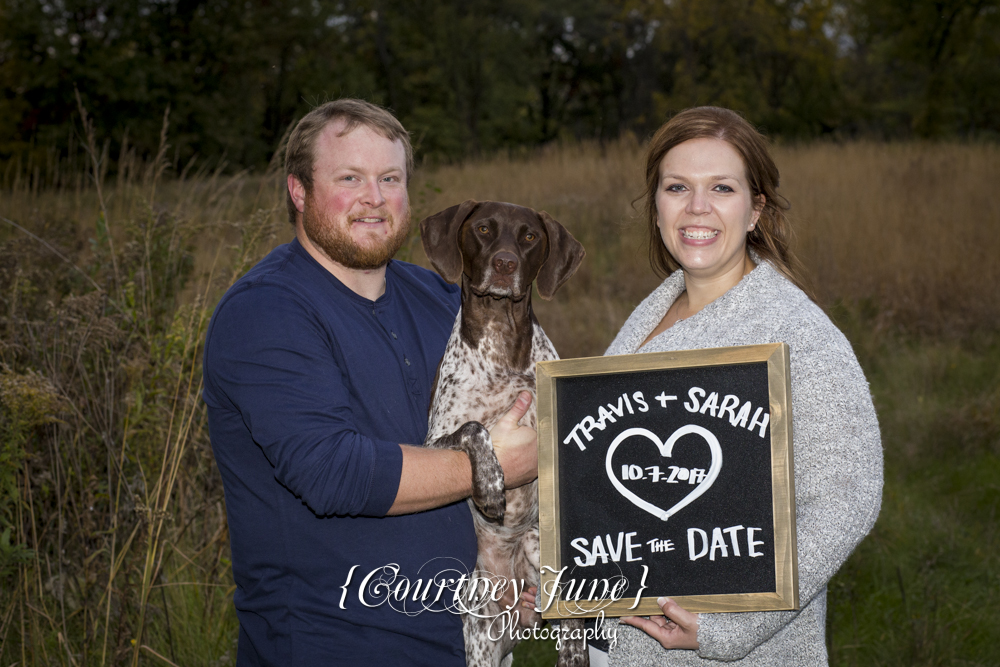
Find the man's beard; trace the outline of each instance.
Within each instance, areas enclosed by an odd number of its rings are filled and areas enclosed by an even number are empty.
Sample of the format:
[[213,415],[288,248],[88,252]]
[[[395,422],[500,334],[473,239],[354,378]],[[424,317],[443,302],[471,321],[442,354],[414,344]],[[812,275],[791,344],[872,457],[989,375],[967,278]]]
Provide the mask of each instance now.
[[359,245],[350,235],[350,217],[346,216],[338,221],[319,213],[311,197],[307,197],[303,213],[303,226],[308,238],[326,254],[328,258],[347,268],[362,270],[372,270],[384,267],[402,246],[409,236],[409,210],[404,215],[405,219],[397,222],[385,209],[377,209],[366,215],[384,217],[392,230],[389,236],[379,239],[369,238],[364,246]]

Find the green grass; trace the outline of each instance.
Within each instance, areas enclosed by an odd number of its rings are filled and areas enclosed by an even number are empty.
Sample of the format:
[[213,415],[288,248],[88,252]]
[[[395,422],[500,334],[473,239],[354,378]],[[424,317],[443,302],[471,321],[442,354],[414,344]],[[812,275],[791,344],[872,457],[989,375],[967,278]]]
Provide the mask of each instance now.
[[520,667],[551,667],[555,664],[558,657],[554,640],[529,639],[518,644],[514,651],[514,664]]
[[886,460],[886,481],[881,515],[875,528],[830,584],[828,635],[832,665],[1000,665],[1000,646],[995,642],[1000,621],[1000,559],[998,555],[997,517],[1000,504],[1000,335],[976,333],[962,340],[913,339],[900,335],[863,334],[864,324],[844,317],[842,322],[854,340],[872,388],[882,428]]

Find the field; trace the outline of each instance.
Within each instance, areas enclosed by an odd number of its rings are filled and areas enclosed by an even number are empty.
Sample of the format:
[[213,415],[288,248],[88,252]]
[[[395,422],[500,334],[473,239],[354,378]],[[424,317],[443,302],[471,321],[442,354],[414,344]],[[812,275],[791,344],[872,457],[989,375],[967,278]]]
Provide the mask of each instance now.
[[[105,177],[99,145],[91,144],[34,164],[7,164],[0,182],[0,645],[0,665],[225,665],[234,662],[236,633],[222,487],[213,463],[200,393],[200,343],[213,305],[227,286],[273,245],[290,239],[280,174],[229,174],[218,165],[169,165],[163,156],[144,164],[124,147],[116,176]],[[816,298],[849,337],[871,382],[887,457],[882,515],[874,531],[831,583],[828,640],[833,665],[991,665],[1000,663],[995,630],[1000,624],[1000,567],[997,513],[1000,497],[1000,205],[1000,149],[989,145],[857,143],[778,146],[775,151],[797,233],[796,246]],[[646,262],[645,232],[631,203],[639,193],[642,148],[632,139],[610,144],[562,146],[453,166],[419,169],[409,184],[414,220],[468,198],[508,200],[546,210],[572,230],[589,251],[582,268],[551,302],[535,301],[536,313],[563,357],[600,355],[631,310],[658,282]],[[528,643],[518,649],[518,664],[550,664],[551,646]],[[400,256],[426,264],[416,233]]]

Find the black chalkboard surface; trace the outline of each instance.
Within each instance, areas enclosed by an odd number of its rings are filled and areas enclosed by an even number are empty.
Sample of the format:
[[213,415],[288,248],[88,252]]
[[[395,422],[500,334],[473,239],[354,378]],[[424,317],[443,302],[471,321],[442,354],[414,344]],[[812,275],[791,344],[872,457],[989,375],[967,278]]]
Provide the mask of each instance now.
[[543,588],[538,601],[545,617],[658,614],[655,599],[670,595],[691,612],[798,609],[795,547],[788,348],[785,344],[543,362],[538,365],[540,531]]

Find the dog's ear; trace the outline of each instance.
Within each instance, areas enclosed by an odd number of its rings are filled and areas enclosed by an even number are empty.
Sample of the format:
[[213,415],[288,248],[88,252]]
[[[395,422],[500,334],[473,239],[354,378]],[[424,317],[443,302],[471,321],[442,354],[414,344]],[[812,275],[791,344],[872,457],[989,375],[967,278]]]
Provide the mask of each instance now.
[[543,211],[537,214],[545,227],[548,239],[548,255],[540,270],[536,279],[536,285],[540,296],[545,299],[551,299],[555,293],[576,271],[585,255],[585,251],[581,243],[575,239],[565,227]]
[[457,283],[462,275],[463,265],[459,241],[459,232],[462,225],[480,204],[474,200],[468,200],[459,205],[453,206],[423,219],[419,224],[422,242],[426,255],[439,274],[448,282]]

